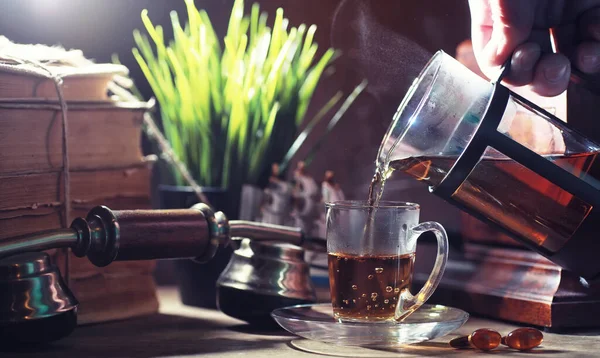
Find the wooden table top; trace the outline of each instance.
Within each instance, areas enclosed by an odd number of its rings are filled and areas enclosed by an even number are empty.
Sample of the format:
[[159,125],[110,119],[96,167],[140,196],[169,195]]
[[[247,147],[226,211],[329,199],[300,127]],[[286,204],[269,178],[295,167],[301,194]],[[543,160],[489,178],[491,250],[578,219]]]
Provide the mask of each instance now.
[[[244,323],[214,310],[192,308],[182,305],[176,289],[162,288],[158,291],[161,305],[160,314],[125,321],[79,327],[72,335],[40,351],[0,352],[0,357],[59,357],[63,358],[78,357],[218,357],[315,357],[319,356],[350,357],[417,357],[421,356],[438,357],[458,356],[477,357],[490,357],[489,353],[484,353],[472,350],[456,350],[448,346],[447,342],[460,334],[467,334],[475,329],[484,327],[496,329],[503,334],[517,327],[514,325],[473,317],[457,332],[439,339],[395,350],[383,350],[352,347],[340,347],[302,339],[281,330],[266,332],[257,332],[250,329]],[[523,353],[505,348],[498,348],[491,353],[495,357],[514,357],[527,356],[539,358],[546,357],[560,358],[565,357],[600,357],[600,332],[582,332],[575,334],[557,334],[545,333],[544,345],[529,353]]]

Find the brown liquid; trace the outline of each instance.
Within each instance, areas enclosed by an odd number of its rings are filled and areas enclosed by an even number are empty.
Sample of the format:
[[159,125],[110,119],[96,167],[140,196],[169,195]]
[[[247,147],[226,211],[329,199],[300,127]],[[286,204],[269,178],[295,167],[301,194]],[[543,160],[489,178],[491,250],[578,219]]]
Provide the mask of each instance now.
[[[591,206],[516,162],[509,159],[501,159],[483,158],[454,195],[454,199],[482,214],[499,225],[552,252],[559,250],[575,231],[590,211]],[[413,157],[389,163],[390,170],[399,170],[432,186],[438,185],[455,162],[456,157],[432,156],[428,157]],[[555,163],[579,177],[584,177],[597,156],[595,152],[564,156],[550,157]],[[381,196],[387,175],[376,175],[370,187],[369,200],[376,204]]]
[[335,318],[348,319],[388,320],[393,319],[399,294],[405,288],[410,286],[413,270],[414,254],[379,256],[356,256],[343,254],[329,253],[328,262],[332,303]]

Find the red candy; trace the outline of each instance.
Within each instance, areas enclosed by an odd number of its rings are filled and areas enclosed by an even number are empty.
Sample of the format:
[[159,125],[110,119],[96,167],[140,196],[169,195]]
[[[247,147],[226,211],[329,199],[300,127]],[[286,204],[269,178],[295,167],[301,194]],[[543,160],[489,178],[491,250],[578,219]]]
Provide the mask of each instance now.
[[512,331],[503,338],[497,331],[490,329],[483,328],[473,331],[469,336],[463,336],[452,339],[449,343],[451,347],[462,349],[473,347],[485,351],[489,351],[494,349],[503,344],[511,348],[523,351],[532,349],[540,345],[543,340],[543,335],[541,331],[533,328],[519,328]]
[[502,336],[496,331],[489,329],[479,329],[473,332],[469,337],[469,342],[475,347],[481,350],[488,351],[496,348],[500,345]]
[[502,343],[506,345],[511,348],[523,351],[525,350],[529,350],[538,346],[542,343],[543,339],[543,335],[541,331],[533,328],[520,328],[512,331],[507,336],[502,339]]

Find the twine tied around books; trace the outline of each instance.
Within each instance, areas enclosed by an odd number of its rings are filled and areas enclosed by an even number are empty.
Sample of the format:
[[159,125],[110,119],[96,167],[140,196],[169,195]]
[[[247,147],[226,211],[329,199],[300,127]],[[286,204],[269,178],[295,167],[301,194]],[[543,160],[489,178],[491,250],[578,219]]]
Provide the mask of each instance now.
[[[70,216],[71,208],[70,185],[70,175],[68,149],[68,133],[67,110],[67,105],[62,88],[63,80],[60,76],[55,74],[46,66],[37,61],[22,58],[18,58],[7,54],[2,54],[2,57],[9,58],[19,63],[33,66],[41,70],[46,74],[45,78],[51,79],[54,83],[61,111],[62,127],[62,153],[63,171],[64,201],[63,205],[64,209],[64,214],[62,217],[62,223],[63,228],[69,227],[71,220]],[[66,283],[69,284],[69,261],[68,248],[65,248],[63,252],[65,259],[65,267],[63,272]]]
[[[54,73],[46,66],[38,61],[30,59],[17,57],[4,53],[0,53],[0,57],[11,60],[19,64],[26,64],[42,71],[38,71],[28,70],[40,76],[53,81],[56,91],[61,111],[62,127],[62,159],[63,163],[64,209],[61,226],[65,228],[69,227],[71,222],[71,202],[69,152],[68,140],[67,103],[63,91],[63,77]],[[145,129],[146,134],[158,143],[162,157],[167,160],[172,167],[181,174],[184,180],[192,189],[200,201],[208,205],[211,205],[208,199],[185,165],[177,156],[164,136],[148,112],[144,116]],[[138,101],[137,97],[122,88],[112,80],[109,84],[109,89],[116,93],[120,98],[129,101]],[[68,253],[68,249],[64,249],[63,254],[65,259],[64,276],[67,286],[69,283],[69,264],[70,258]]]

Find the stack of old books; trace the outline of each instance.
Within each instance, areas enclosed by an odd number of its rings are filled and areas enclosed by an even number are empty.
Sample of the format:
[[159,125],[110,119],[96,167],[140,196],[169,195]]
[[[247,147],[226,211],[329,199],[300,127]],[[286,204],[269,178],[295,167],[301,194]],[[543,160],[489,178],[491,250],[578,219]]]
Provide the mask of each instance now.
[[[29,233],[68,226],[74,217],[83,216],[95,205],[105,205],[112,209],[150,209],[150,178],[152,161],[142,156],[141,143],[143,115],[150,108],[150,103],[115,100],[108,89],[116,79],[127,75],[127,67],[111,64],[96,64],[84,58],[80,51],[67,51],[60,48],[37,45],[19,45],[0,37],[0,240]],[[97,268],[84,259],[76,258],[67,251],[53,251],[52,254],[64,276],[69,277],[68,285],[80,302],[79,313],[80,324],[127,318],[157,311],[158,305],[153,278],[154,262],[114,263],[104,268]],[[62,78],[63,101],[59,100],[55,79]],[[66,132],[63,127],[64,121],[62,109],[66,103]],[[65,192],[67,177],[69,190]]]

